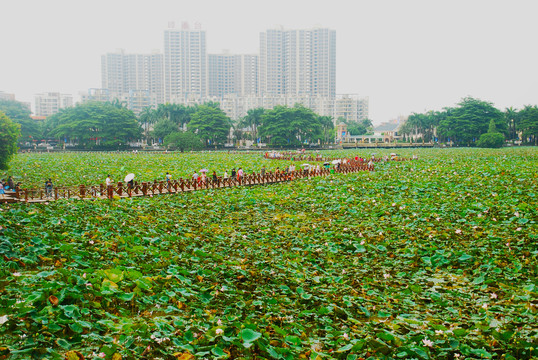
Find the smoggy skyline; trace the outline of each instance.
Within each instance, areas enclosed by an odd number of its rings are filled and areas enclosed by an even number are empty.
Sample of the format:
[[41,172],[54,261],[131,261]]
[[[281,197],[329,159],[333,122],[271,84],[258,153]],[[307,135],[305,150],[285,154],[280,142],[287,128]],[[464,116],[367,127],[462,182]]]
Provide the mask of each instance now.
[[155,1],[97,0],[90,3],[62,0],[23,0],[2,3],[2,11],[5,15],[0,25],[2,55],[0,59],[0,91],[14,93],[19,101],[33,102],[35,93],[54,91],[71,94],[77,99],[80,91],[101,87],[101,55],[121,49],[129,53],[149,53],[155,50],[162,52],[164,31],[170,22],[200,23],[207,33],[207,53],[220,53],[225,49],[231,53],[250,54],[259,52],[259,33],[271,28],[300,29],[323,27],[337,30],[337,92],[370,97],[370,117],[376,124],[403,115],[455,105],[462,97],[471,96],[494,103],[501,110],[509,106],[520,108],[527,104],[538,104],[538,52],[534,46],[538,25],[534,19],[538,6],[536,1],[466,1],[458,0],[447,2],[424,0],[348,1],[338,0],[330,2],[296,0],[292,2],[277,0],[271,2],[232,0],[226,2],[210,0],[194,2],[159,0]]

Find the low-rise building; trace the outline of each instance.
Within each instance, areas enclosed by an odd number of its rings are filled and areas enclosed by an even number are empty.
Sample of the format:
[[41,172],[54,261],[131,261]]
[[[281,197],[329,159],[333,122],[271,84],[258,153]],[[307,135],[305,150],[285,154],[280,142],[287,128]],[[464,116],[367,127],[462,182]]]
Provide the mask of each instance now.
[[73,96],[69,94],[62,94],[58,92],[46,92],[48,93],[35,94],[35,109],[34,114],[37,116],[43,116],[47,117],[57,113],[60,109],[74,106],[73,105]]

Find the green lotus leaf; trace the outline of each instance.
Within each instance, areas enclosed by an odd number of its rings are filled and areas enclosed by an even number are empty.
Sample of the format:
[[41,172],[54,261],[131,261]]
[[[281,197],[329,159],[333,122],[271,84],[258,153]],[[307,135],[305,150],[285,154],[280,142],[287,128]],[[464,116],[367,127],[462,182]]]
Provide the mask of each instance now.
[[290,344],[294,346],[300,346],[302,343],[301,339],[297,336],[290,335],[285,337],[285,341]]
[[336,352],[339,353],[346,352],[352,349],[353,348],[353,344],[350,343],[350,344],[345,345],[337,349]]
[[81,333],[83,332],[83,328],[80,323],[74,322],[72,323],[70,323],[69,326],[70,329],[77,333]]
[[61,338],[56,340],[56,344],[57,344],[64,349],[68,350],[69,349],[71,348],[71,344],[67,341],[64,339]]
[[470,260],[474,259],[473,258],[473,256],[466,254],[461,255],[458,259],[458,261],[463,262]]
[[214,355],[218,358],[228,358],[229,356],[229,354],[228,354],[221,349],[221,348],[217,346],[213,348],[212,347],[211,353]]
[[134,297],[135,294],[133,293],[124,293],[116,295],[118,298],[124,301],[131,301]]
[[104,271],[105,274],[110,281],[117,284],[118,283],[123,280],[124,276],[124,272],[122,270],[116,269],[108,269]]
[[241,337],[245,343],[248,343],[256,341],[256,340],[262,336],[262,334],[258,332],[254,331],[250,329],[246,328],[247,329],[242,330],[240,334]]

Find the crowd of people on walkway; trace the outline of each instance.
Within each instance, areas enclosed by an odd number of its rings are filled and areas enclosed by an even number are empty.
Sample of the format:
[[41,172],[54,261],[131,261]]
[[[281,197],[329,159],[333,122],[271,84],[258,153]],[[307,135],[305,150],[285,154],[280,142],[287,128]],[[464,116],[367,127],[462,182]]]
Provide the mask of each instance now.
[[12,177],[8,175],[8,179],[1,179],[0,182],[0,197],[1,199],[5,198],[5,194],[8,192],[14,192],[17,185],[19,185],[20,184],[15,184]]
[[[290,162],[288,166],[277,167],[273,170],[268,170],[263,164],[258,174],[254,171],[246,180],[247,175],[242,167],[226,170],[219,176],[215,170],[211,171],[205,168],[192,172],[190,178],[198,187],[217,186],[229,186],[233,183],[237,184],[250,183],[254,181],[260,181],[260,177],[265,180],[267,175],[278,175],[278,179],[292,180],[297,177],[312,176],[318,176],[324,173],[335,173],[342,169],[360,167],[365,170],[373,171],[375,162],[397,160],[403,160],[395,152],[377,159],[373,153],[369,159],[358,155],[347,158],[330,158],[322,157],[320,153],[305,153],[303,149],[296,152],[266,152],[264,156],[267,159],[276,159]],[[112,177],[109,173],[105,180],[106,188],[102,185],[87,187],[80,186],[80,193],[82,197],[86,192],[95,198],[107,194],[109,198],[113,193],[116,182],[112,181]],[[177,190],[178,183],[172,180],[171,172],[166,172],[163,179],[156,180],[145,183],[152,187],[165,185],[167,190],[171,191],[173,186]],[[2,179],[0,183],[0,199],[5,197],[6,191],[15,191],[17,187],[21,190],[20,183],[15,184],[11,176],[6,180]],[[44,184],[42,194],[49,198],[56,196],[65,196],[64,194],[60,195],[49,178]],[[140,185],[134,181],[135,174],[128,174],[122,182],[125,190],[129,191]],[[316,162],[318,164],[307,163],[296,165],[298,160]],[[413,155],[411,160],[416,160],[419,156]],[[26,197],[29,193],[25,189]],[[62,188],[68,192],[67,188]]]

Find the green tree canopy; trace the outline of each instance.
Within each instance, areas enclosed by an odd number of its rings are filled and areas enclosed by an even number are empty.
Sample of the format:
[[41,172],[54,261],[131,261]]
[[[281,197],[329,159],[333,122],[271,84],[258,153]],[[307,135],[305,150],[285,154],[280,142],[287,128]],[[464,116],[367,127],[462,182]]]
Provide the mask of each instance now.
[[457,107],[452,110],[451,114],[439,121],[438,133],[442,137],[451,139],[454,143],[462,145],[469,145],[482,134],[487,132],[490,121],[493,119],[499,132],[505,133],[507,129],[505,118],[502,112],[494,107],[492,103],[468,97],[462,100]]
[[30,117],[31,112],[27,105],[18,101],[12,100],[8,100],[0,99],[0,110],[9,118],[13,121],[21,125],[21,140],[26,141],[34,139],[40,139],[42,136],[42,132],[38,123]]
[[505,119],[506,124],[507,122],[509,138],[510,139],[514,140],[518,138],[517,135],[517,128],[519,116],[518,111],[512,107],[508,107],[510,108],[506,108],[504,113]]
[[156,109],[151,108],[153,107],[147,106],[149,107],[145,107],[139,114],[138,117],[138,121],[143,130],[146,141],[148,141],[148,140],[150,133],[150,128],[156,123],[158,119],[158,115]]
[[50,135],[59,139],[67,139],[78,143],[80,147],[91,148],[98,146],[112,147],[127,143],[128,141],[137,139],[141,134],[141,129],[133,112],[117,104],[93,102],[78,104],[74,107],[62,109],[57,114],[53,115],[47,119],[47,125],[50,130]]
[[203,140],[195,134],[189,131],[184,132],[174,132],[168,135],[164,139],[164,144],[168,147],[178,149],[183,152],[183,151],[187,151],[200,150],[204,148]]
[[187,126],[188,130],[196,134],[204,141],[205,145],[215,145],[225,143],[231,127],[231,121],[221,109],[213,106],[202,105],[197,107],[197,111],[191,116],[191,120]]
[[438,125],[442,115],[440,112],[430,111],[424,114],[420,114],[414,113],[408,117],[407,121],[404,123],[399,132],[403,134],[413,135],[416,138],[421,138],[427,141],[433,140],[435,129]]
[[329,143],[334,141],[334,133],[333,131],[334,127],[333,118],[329,116],[318,116],[318,121],[319,121],[322,128],[323,134],[323,142],[325,143]]
[[251,140],[256,142],[258,138],[258,128],[262,123],[263,116],[265,113],[265,109],[260,107],[259,108],[251,109],[247,111],[247,115],[238,123],[240,127],[248,128],[248,132],[250,133]]
[[168,103],[164,104],[159,104],[155,111],[157,119],[161,119],[165,118],[173,122],[182,127],[190,122],[192,114],[196,111],[197,107],[193,106],[191,107],[180,104],[175,104]]
[[9,162],[14,154],[17,152],[17,141],[20,135],[20,125],[14,122],[2,112],[0,112],[0,170],[4,170],[8,169]]
[[523,139],[536,145],[538,145],[538,106],[534,105],[534,106],[527,105],[523,109],[519,111],[518,116],[517,128],[522,134]]
[[491,118],[487,133],[481,135],[477,143],[477,147],[490,148],[499,148],[503,146],[505,138],[503,134],[499,133],[496,128],[495,120]]
[[268,143],[279,146],[300,146],[306,142],[314,142],[323,137],[322,127],[320,118],[312,110],[308,109],[301,105],[297,104],[292,108],[285,106],[277,106],[266,112],[262,119],[262,125],[259,129],[260,136],[266,138]]
[[160,140],[159,142],[163,141],[165,137],[172,133],[178,132],[179,128],[178,129],[178,124],[166,118],[163,118],[158,121],[157,122],[154,127],[152,133],[154,137]]
[[347,130],[350,135],[362,135],[367,134],[372,126],[372,124],[370,120],[369,119],[365,119],[360,121],[356,121],[346,120],[342,118],[338,119],[346,124],[347,124]]

